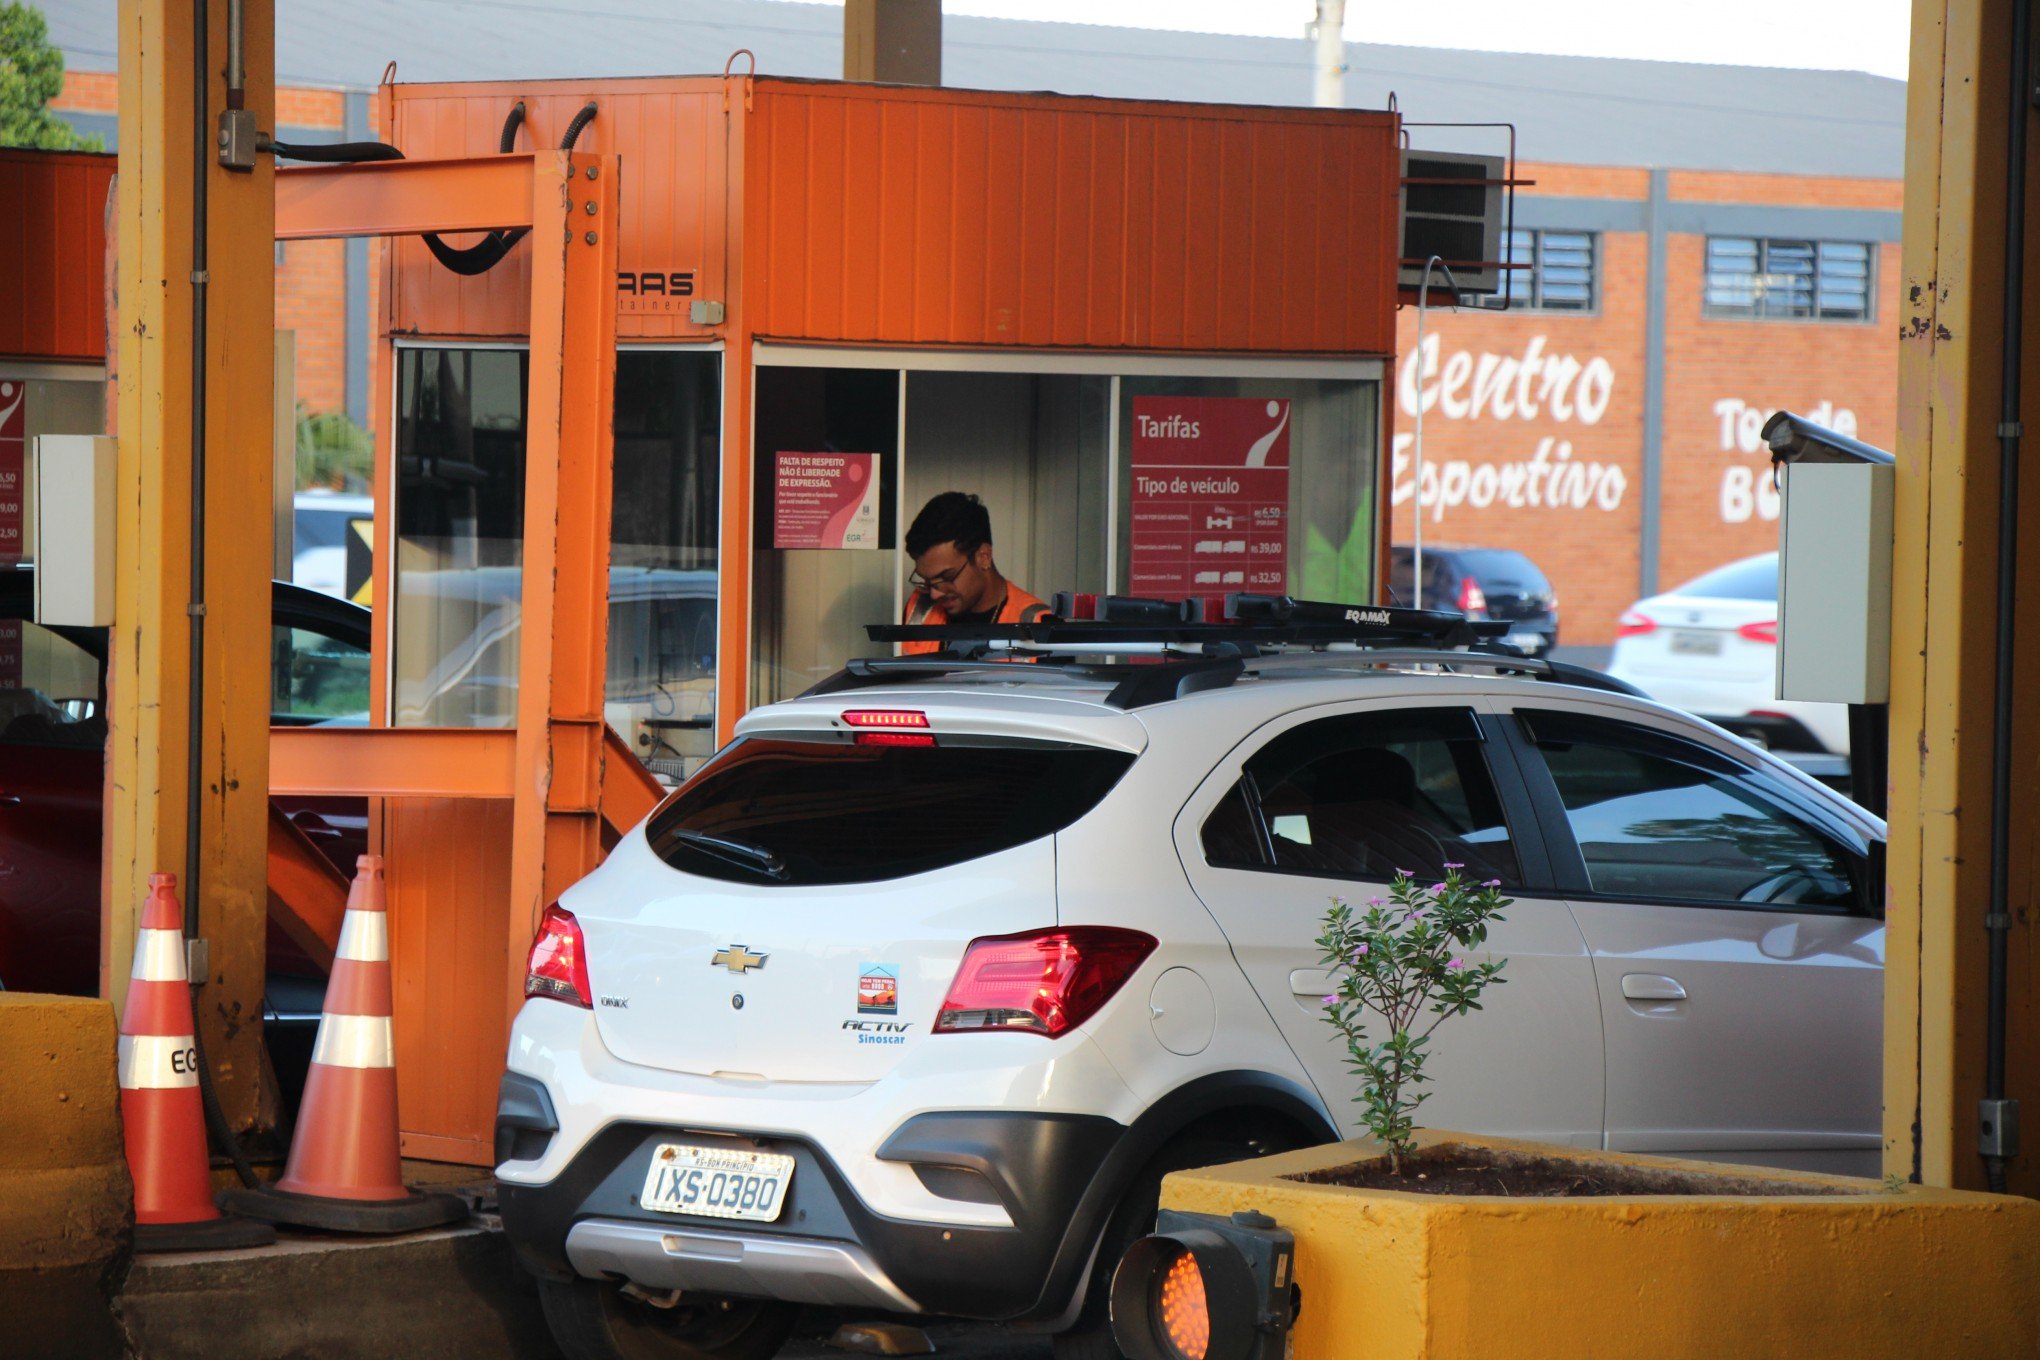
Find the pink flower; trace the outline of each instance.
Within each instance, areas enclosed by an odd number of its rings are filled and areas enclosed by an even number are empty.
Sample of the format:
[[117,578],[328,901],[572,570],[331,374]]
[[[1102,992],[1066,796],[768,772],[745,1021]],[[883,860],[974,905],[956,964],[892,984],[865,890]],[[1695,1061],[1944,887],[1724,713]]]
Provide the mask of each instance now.
[[1414,877],[1413,871],[1399,868],[1395,871],[1398,878],[1408,879]]
[[1386,899],[1378,896],[1374,896],[1369,899],[1368,905],[1377,907],[1386,905]]
[[1484,881],[1483,886],[1490,888],[1498,888],[1502,886],[1502,881],[1498,878],[1488,880]]
[[1363,941],[1355,950],[1353,956],[1356,961],[1360,958],[1369,954],[1369,945]]
[[1453,959],[1447,966],[1449,971],[1459,971],[1464,970],[1467,966],[1466,960],[1462,957]]
[[1324,1006],[1329,1007],[1334,1006],[1338,1000],[1335,995],[1327,995],[1322,998],[1322,1002]]
[[1448,871],[1462,869],[1466,866],[1459,862],[1448,862],[1444,863],[1443,867]]

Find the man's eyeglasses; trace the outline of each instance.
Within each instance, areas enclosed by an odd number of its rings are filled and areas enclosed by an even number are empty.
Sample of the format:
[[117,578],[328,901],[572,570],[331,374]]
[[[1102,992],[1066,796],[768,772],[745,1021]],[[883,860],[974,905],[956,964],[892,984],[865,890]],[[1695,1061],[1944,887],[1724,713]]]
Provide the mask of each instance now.
[[931,577],[924,577],[918,571],[909,575],[908,583],[914,590],[931,591],[939,587],[951,586],[971,564],[966,562],[951,569],[938,573]]

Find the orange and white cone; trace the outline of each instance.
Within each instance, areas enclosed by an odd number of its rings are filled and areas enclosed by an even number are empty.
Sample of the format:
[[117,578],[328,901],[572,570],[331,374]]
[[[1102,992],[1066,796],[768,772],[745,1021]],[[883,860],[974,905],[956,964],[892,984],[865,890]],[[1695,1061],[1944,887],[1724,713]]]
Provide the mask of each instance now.
[[343,1231],[397,1232],[450,1222],[466,1216],[466,1203],[451,1195],[415,1195],[402,1183],[392,1018],[392,993],[383,865],[380,856],[362,855],[351,888],[285,1173],[271,1191],[230,1193],[223,1202],[256,1218]]
[[134,1184],[138,1250],[207,1249],[273,1239],[273,1232],[262,1225],[226,1221],[214,1205],[191,1000],[186,971],[182,910],[176,895],[174,874],[151,874],[150,891],[143,908],[118,1044],[118,1072],[126,1152]]

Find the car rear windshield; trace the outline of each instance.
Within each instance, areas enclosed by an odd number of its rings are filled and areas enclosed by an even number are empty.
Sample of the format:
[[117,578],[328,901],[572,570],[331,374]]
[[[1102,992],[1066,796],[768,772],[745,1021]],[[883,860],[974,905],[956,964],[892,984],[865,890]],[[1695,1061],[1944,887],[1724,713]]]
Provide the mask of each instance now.
[[1467,549],[1454,553],[1463,571],[1477,579],[1486,587],[1491,583],[1510,587],[1514,593],[1543,594],[1550,592],[1548,581],[1532,561],[1520,552],[1502,549]]
[[1776,554],[1764,554],[1718,568],[1678,587],[1674,594],[1694,597],[1775,601],[1778,596],[1778,560]]
[[854,744],[845,733],[752,735],[737,742],[684,786],[647,824],[649,846],[667,863],[690,874],[769,886],[845,884],[898,878],[968,861],[1033,841],[1070,825],[1097,804],[1131,765],[1132,754],[1085,745],[945,735],[934,745]]

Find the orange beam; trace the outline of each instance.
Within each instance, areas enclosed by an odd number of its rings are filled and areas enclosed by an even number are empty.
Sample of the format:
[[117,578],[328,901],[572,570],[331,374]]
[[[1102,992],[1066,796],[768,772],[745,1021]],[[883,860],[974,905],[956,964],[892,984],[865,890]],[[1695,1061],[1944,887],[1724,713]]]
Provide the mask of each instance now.
[[337,945],[348,893],[348,883],[304,833],[271,802],[268,823],[267,880],[270,916],[294,943],[329,971]]
[[452,160],[397,161],[284,168],[276,173],[276,238],[282,240],[473,231],[529,225],[533,219],[532,182],[535,161],[532,152]]
[[601,793],[602,818],[619,835],[629,831],[652,812],[665,797],[666,789],[638,758],[626,742],[604,724],[604,772]]
[[599,863],[603,853],[604,741],[616,327],[617,163],[613,155],[564,154],[534,162],[530,198],[532,261],[523,576],[515,767],[518,796],[513,814],[510,906],[506,923],[505,1016],[521,1006],[525,952],[542,908]]
[[273,795],[395,797],[509,798],[515,795],[517,732],[501,729],[322,727],[277,727],[270,730],[270,790]]

